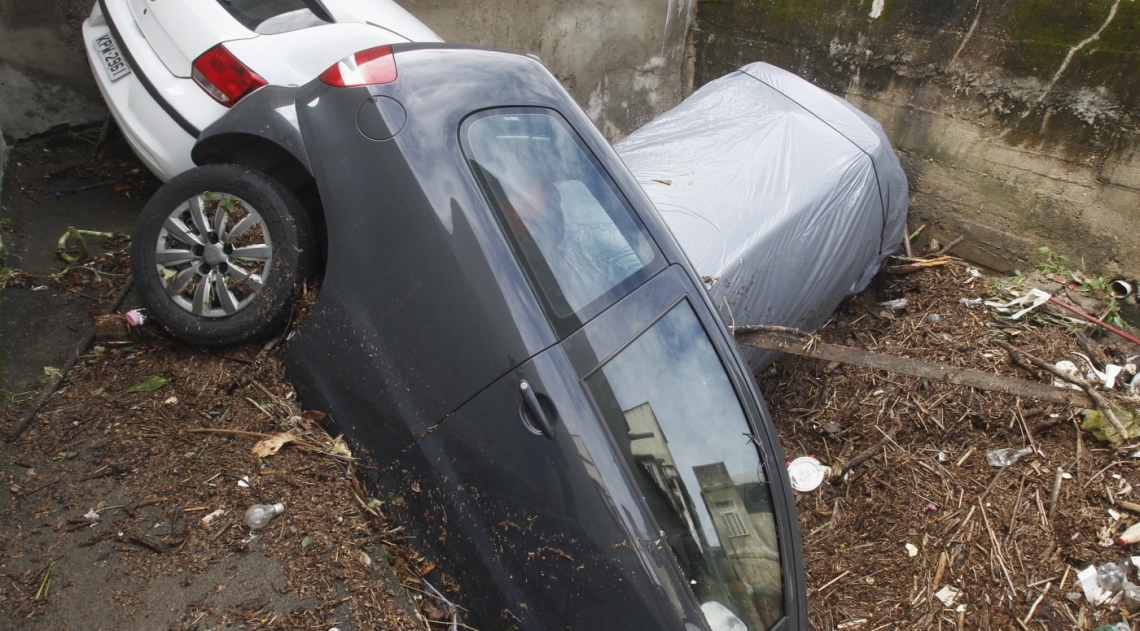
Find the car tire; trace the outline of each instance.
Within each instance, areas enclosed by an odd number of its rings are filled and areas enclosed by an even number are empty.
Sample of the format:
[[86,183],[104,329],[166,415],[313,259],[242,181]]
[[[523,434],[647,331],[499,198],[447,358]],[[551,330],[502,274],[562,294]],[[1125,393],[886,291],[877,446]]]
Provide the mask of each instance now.
[[149,315],[176,337],[203,346],[226,346],[263,339],[278,331],[286,322],[299,287],[309,279],[315,263],[314,231],[308,214],[296,197],[275,180],[255,170],[233,165],[207,165],[183,172],[162,186],[145,206],[134,231],[132,247],[132,271],[138,291]]

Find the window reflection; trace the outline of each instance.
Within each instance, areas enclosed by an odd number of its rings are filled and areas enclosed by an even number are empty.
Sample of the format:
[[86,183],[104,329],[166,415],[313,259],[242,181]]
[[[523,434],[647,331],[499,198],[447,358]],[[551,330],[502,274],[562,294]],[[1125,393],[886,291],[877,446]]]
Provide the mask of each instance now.
[[710,341],[687,302],[681,303],[585,381],[626,459],[680,567],[714,631],[766,630],[783,616],[782,578],[776,530],[768,482],[756,448],[746,434],[750,431],[733,388]]
[[631,210],[575,135],[558,116],[537,109],[524,112],[482,115],[464,125],[464,151],[487,198],[509,237],[513,247],[556,318],[568,318],[596,299],[643,271],[656,255]]

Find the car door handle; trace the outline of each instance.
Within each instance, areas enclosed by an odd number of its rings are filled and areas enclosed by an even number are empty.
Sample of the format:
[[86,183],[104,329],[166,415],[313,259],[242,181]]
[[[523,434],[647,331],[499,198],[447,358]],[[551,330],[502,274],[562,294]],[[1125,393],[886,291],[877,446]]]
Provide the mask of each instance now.
[[524,379],[520,381],[519,388],[521,394],[525,405],[538,431],[548,439],[554,440],[554,430],[548,417],[541,405],[536,394],[528,381]]

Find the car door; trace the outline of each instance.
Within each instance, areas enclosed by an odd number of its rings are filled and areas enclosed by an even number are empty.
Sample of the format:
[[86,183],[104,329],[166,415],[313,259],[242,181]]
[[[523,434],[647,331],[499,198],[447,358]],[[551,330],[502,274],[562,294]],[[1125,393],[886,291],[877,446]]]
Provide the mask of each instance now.
[[476,626],[500,619],[519,628],[731,630],[786,628],[799,617],[803,581],[794,510],[779,470],[780,457],[762,410],[742,403],[751,395],[725,369],[725,360],[705,327],[715,316],[701,307],[698,291],[681,266],[674,264],[565,339],[490,386],[424,437],[390,481],[402,493],[396,504],[428,527],[419,543],[445,561],[440,571],[465,588],[462,600]]

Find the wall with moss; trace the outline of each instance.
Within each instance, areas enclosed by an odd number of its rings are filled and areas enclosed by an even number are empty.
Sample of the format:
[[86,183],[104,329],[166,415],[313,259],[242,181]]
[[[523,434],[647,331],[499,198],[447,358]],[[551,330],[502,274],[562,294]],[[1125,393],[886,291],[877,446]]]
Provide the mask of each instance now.
[[849,100],[880,120],[902,155],[912,184],[912,223],[930,223],[948,237],[964,232],[971,243],[962,253],[999,269],[1009,269],[1041,245],[1049,245],[1105,273],[1140,277],[1140,41],[1140,4],[1132,0],[703,0],[697,10],[695,83],[699,86],[752,61],[764,61],[789,69]]

